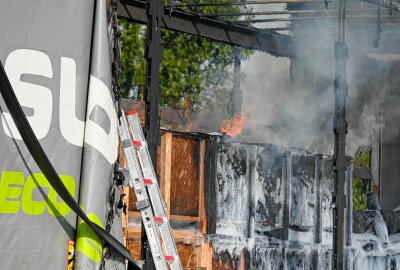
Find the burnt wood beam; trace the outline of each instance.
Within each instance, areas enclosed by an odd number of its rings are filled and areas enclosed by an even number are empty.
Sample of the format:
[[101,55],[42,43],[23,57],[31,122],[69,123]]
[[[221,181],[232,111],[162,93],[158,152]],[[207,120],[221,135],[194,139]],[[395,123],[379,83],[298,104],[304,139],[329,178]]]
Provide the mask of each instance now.
[[183,7],[196,7],[217,6],[236,6],[257,5],[265,5],[269,4],[286,3],[297,3],[316,2],[320,2],[320,0],[268,0],[264,1],[254,1],[234,2],[219,2],[209,3],[211,2],[203,3],[181,3],[169,5],[166,6]]
[[[212,13],[199,13],[198,15],[205,18],[226,17],[254,16],[258,16],[283,15],[301,15],[303,14],[320,16],[325,14],[330,15],[336,15],[337,19],[338,10],[336,9],[293,9],[289,10],[281,10],[259,11],[255,11],[257,12],[252,11],[234,12]],[[347,13],[364,14],[373,13],[377,13],[375,8],[360,8],[358,9],[350,9],[346,10]]]
[[[215,6],[235,6],[244,5],[242,6],[251,5],[261,5],[281,3],[297,3],[316,2],[320,2],[320,0],[267,0],[265,1],[255,1],[235,2],[231,2],[233,3],[227,2],[205,3],[182,3],[176,4],[173,6],[178,7],[194,7]],[[389,8],[390,4],[390,0],[361,0],[361,1],[367,2],[384,7]],[[400,2],[396,1],[396,2],[392,1],[392,6],[393,10],[395,10],[400,11]],[[349,0],[349,2],[355,2],[355,0]]]
[[[276,56],[289,57],[293,56],[292,43],[292,38],[278,34],[262,32],[254,28],[236,25],[229,23],[201,17],[195,14],[176,9],[171,11],[164,7],[164,13],[161,22],[161,27],[174,31],[182,32],[210,39],[216,41],[248,49],[257,50],[265,52]],[[118,16],[133,22],[144,24],[147,20],[145,12],[145,2],[134,0],[122,0],[118,8]]]
[[[320,14],[323,16],[302,16],[287,18],[269,18],[261,19],[239,20],[235,21],[236,24],[241,24],[248,25],[254,23],[278,22],[290,22],[301,23],[304,21],[313,21],[311,20],[317,21],[320,23],[332,23],[332,21],[337,21],[337,16],[333,16],[329,14]],[[370,15],[352,15],[346,16],[349,25],[353,25],[355,23],[364,24],[369,23],[375,19],[376,21],[376,14]],[[389,15],[381,14],[382,23],[392,23],[390,22],[399,23],[399,17]],[[375,25],[377,23],[374,21]]]

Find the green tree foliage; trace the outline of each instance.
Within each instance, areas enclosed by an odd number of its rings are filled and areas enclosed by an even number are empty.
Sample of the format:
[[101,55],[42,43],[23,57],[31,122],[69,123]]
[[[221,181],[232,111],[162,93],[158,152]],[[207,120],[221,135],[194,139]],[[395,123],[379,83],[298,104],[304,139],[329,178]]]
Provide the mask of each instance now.
[[[368,182],[365,180],[357,178],[353,178],[353,209],[358,210],[367,210],[367,197],[366,193],[368,192]],[[360,152],[354,159],[352,164],[356,167],[364,167],[368,168],[370,163],[370,155],[369,151],[363,151],[365,152]]]
[[131,97],[134,91],[138,92],[139,88],[145,86],[145,73],[146,73],[144,56],[145,36],[145,30],[141,25],[127,22],[120,19],[119,24],[122,28],[121,43],[122,47],[121,50],[121,65],[122,71],[120,81],[121,91],[122,97]]
[[[234,61],[233,49],[231,46],[192,35],[170,31],[162,29],[163,59],[161,65],[160,80],[162,95],[162,103],[171,107],[178,108],[187,108],[189,103],[190,109],[201,109],[205,105],[201,93],[207,90],[221,88],[226,80],[232,77],[232,65]],[[123,97],[128,97],[132,99],[142,98],[145,85],[145,66],[144,51],[146,32],[145,26],[131,23],[120,19],[119,23],[122,29],[121,44],[122,42],[122,59],[121,92]],[[196,7],[196,12],[205,12],[209,13],[222,12],[236,12],[242,9],[240,6],[223,6],[221,7]],[[243,59],[249,56],[249,51],[242,51],[241,55]]]

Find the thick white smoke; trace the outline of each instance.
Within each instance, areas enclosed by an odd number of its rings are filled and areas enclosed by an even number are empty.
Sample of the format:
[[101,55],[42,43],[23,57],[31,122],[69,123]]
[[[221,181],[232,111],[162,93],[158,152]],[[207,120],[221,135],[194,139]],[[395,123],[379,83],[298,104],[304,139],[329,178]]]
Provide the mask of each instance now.
[[[335,73],[334,44],[337,34],[335,21],[331,19],[330,24],[313,21],[296,26],[292,33],[295,40],[295,58],[291,61],[286,58],[277,58],[264,53],[256,52],[246,61],[242,63],[242,79],[241,86],[244,95],[243,110],[249,119],[247,136],[241,136],[245,140],[252,140],[258,142],[268,142],[283,145],[299,147],[327,153],[333,153],[333,135],[332,131],[334,111],[333,81]],[[372,42],[375,36],[376,29],[374,25],[376,18],[370,17],[369,22],[362,25],[356,24],[349,20],[347,31],[347,41],[349,48],[349,55],[347,75],[349,88],[347,119],[349,123],[349,130],[347,138],[347,153],[352,155],[361,147],[368,147],[371,142],[371,135],[380,131],[382,124],[382,107],[385,107],[385,123],[396,123],[396,118],[400,115],[398,107],[394,105],[399,99],[395,91],[398,80],[391,77],[396,69],[399,59],[398,54],[388,54],[389,44],[394,43],[393,39],[398,38],[389,33],[381,32],[381,46],[374,49]],[[398,135],[398,127],[391,126],[386,128],[386,138],[391,139]]]

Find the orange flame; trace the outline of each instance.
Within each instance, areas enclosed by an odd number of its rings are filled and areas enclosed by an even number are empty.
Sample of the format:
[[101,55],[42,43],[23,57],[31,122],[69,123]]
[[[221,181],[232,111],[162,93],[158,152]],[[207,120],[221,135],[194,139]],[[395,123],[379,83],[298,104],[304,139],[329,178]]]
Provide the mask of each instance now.
[[221,133],[225,134],[231,137],[235,137],[241,133],[246,123],[246,117],[240,113],[236,113],[230,120],[225,120],[221,122],[221,127],[220,129]]

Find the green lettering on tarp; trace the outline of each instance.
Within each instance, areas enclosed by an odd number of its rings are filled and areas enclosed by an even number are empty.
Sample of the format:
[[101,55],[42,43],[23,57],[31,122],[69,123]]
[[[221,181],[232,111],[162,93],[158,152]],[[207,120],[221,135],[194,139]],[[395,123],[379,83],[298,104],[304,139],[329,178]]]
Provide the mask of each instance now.
[[46,208],[46,202],[42,201],[37,201],[32,199],[34,190],[38,187],[43,188],[49,188],[50,184],[49,183],[43,174],[33,174],[28,177],[25,184],[22,195],[22,208],[25,213],[29,215],[42,215]]
[[[100,262],[102,257],[102,252],[103,248],[102,241],[94,231],[88,226],[86,222],[81,221],[78,226],[77,231],[77,235],[76,250],[86,256],[90,259],[95,262]],[[103,228],[104,227],[101,221],[94,213],[90,212],[87,215],[90,220],[94,223]]]
[[[20,201],[14,199],[19,199],[22,191],[22,187],[24,184],[24,174],[20,172],[3,171],[2,174],[0,184],[0,213],[13,214],[18,212],[20,207]],[[19,185],[18,187],[9,185]],[[8,200],[13,199],[15,200]]]
[[[56,216],[66,216],[71,210],[71,209],[64,201],[58,202],[57,199],[58,195],[56,191],[52,188],[51,187],[48,196],[50,203],[48,209],[48,211],[51,215]],[[60,178],[68,190],[70,194],[74,197],[75,191],[75,181],[71,176],[65,175],[60,175]],[[54,204],[55,212],[53,208],[53,207],[50,206]]]
[[[21,204],[23,212],[29,215],[40,215],[44,213],[46,206],[49,213],[54,216],[67,216],[71,210],[69,206],[65,202],[61,201],[62,202],[57,201],[57,192],[52,187],[44,175],[37,173],[28,176],[26,183],[24,180],[24,175],[22,172],[4,171],[3,170],[0,185],[0,214],[16,214],[20,209]],[[62,181],[72,196],[74,197],[75,191],[75,181],[71,176],[65,175],[59,175]],[[33,195],[36,188],[41,193],[46,200],[33,200]],[[18,185],[21,187],[9,186],[11,185]]]

